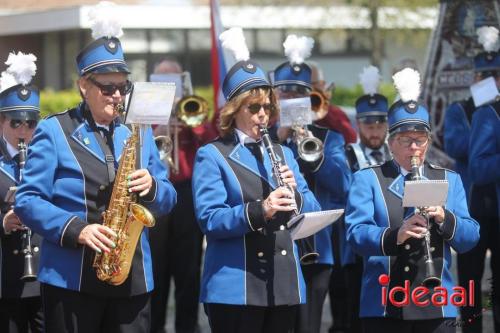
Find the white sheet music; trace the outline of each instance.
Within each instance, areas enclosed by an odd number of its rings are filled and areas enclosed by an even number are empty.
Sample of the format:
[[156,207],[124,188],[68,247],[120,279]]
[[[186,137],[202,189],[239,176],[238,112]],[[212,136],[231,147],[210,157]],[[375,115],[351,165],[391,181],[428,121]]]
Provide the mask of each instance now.
[[143,124],[147,125],[154,124],[161,124],[168,125],[175,95],[175,84],[171,82],[135,82],[133,91],[130,96],[128,103],[126,121],[127,124]]
[[305,238],[312,235],[331,224],[337,221],[342,214],[344,213],[344,209],[338,209],[336,210],[329,210],[317,212],[313,212],[300,214],[288,221],[287,226],[291,231],[292,239],[295,240]]
[[419,207],[440,206],[444,206],[446,203],[448,191],[448,180],[419,180],[417,181],[405,181],[405,184],[403,200],[403,207]]
[[500,94],[497,87],[496,83],[493,77],[489,77],[482,80],[472,85],[470,89],[473,100],[476,107],[486,104],[495,100],[498,95]]
[[298,98],[288,99],[279,100],[280,108],[280,127],[288,127],[300,125],[300,126],[310,124],[312,123],[312,117],[311,104],[310,97],[306,97],[302,98]]

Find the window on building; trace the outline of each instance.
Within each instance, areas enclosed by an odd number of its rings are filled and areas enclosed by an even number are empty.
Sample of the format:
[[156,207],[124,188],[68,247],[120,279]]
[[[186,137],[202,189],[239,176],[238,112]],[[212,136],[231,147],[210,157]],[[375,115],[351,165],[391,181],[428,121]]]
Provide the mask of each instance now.
[[151,40],[150,45],[150,53],[172,53],[183,52],[185,48],[185,41],[184,34],[182,30],[164,30],[154,29],[150,31]]

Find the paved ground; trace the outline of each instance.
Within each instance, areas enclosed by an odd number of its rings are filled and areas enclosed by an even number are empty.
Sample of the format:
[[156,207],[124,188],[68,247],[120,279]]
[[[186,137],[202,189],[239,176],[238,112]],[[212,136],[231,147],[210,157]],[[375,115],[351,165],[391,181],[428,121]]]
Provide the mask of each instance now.
[[[330,314],[328,296],[323,309],[323,313],[321,333],[327,333],[332,321]],[[485,310],[483,317],[483,332],[488,333],[494,331],[493,326],[491,310]],[[172,296],[169,301],[169,308],[167,322],[167,332],[174,333],[174,327],[173,329],[174,321],[173,314],[174,310],[174,306]],[[209,333],[210,331],[206,315],[203,311],[201,304],[200,306],[199,319],[200,327],[200,333]],[[483,279],[483,294],[487,295],[489,291],[488,289],[489,287],[488,279],[491,278],[491,272],[489,268],[489,256],[485,265],[486,269]],[[454,259],[453,267],[456,268],[456,262]],[[461,330],[457,328],[457,333],[461,333]],[[456,272],[455,274],[455,280],[456,278]],[[483,298],[487,299],[487,296]]]

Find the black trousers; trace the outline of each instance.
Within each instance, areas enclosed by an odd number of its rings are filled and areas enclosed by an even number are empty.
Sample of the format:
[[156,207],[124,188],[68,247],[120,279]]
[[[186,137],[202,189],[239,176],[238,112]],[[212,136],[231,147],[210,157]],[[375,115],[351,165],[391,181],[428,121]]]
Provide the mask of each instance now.
[[381,333],[379,332],[387,333],[449,333],[456,332],[456,323],[455,318],[432,319],[426,320],[405,320],[389,318],[363,318],[362,321],[363,333]]
[[329,287],[330,308],[332,320],[332,325],[329,330],[330,333],[340,332],[361,333],[361,324],[359,318],[360,297],[361,289],[361,282],[363,271],[363,261],[362,257],[356,255],[356,259],[354,263],[342,266],[340,255],[342,250],[339,245],[341,243],[339,238],[345,236],[340,224],[344,221],[340,221],[334,225],[334,230],[332,234],[333,253],[335,265],[333,267]]
[[0,332],[19,333],[43,333],[43,317],[41,297],[35,297],[14,299],[0,299]]
[[290,306],[264,307],[254,306],[244,306],[208,303],[204,305],[205,313],[207,314],[212,333],[289,333],[293,332],[293,327],[295,320],[298,305]]
[[129,297],[100,297],[60,288],[45,284],[42,284],[42,297],[45,320],[45,333],[100,333],[147,333],[150,329],[150,294],[146,294]]
[[169,215],[159,222],[159,228],[153,228],[150,233],[152,249],[155,288],[153,292],[151,305],[152,315],[151,333],[165,332],[167,305],[170,289],[170,281],[172,277],[175,285],[175,329],[177,333],[190,333],[198,331],[198,314],[202,245],[203,235],[195,219],[191,184],[191,180],[174,185],[177,192],[177,204]]
[[[494,191],[494,187],[487,189],[483,186],[475,195],[471,196],[471,215],[477,220],[480,225],[480,239],[477,245],[472,250],[457,256],[457,265],[459,282],[460,286],[468,288],[469,280],[474,280],[475,305],[472,307],[460,307],[462,330],[465,333],[482,332],[482,322],[483,312],[492,310],[495,332],[500,332],[500,251],[499,247],[500,237],[500,222],[497,214],[496,195],[490,191]],[[485,256],[488,249],[491,253],[490,264],[492,275],[491,285],[487,288],[490,292],[487,300],[483,300],[482,293],[482,286],[481,282],[484,270]]]
[[302,265],[301,267],[306,285],[306,304],[299,305],[299,308],[295,328],[295,333],[319,333],[321,326],[321,320],[324,301],[329,287],[330,277],[332,270],[332,266],[324,264],[313,264],[309,265]]

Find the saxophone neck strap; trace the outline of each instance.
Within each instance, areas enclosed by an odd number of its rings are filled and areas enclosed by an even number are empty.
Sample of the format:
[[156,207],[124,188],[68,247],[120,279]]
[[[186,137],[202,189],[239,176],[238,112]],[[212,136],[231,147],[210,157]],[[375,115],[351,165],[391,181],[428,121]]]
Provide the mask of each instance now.
[[100,131],[94,131],[94,134],[99,145],[104,153],[105,157],[105,162],[107,167],[108,177],[110,183],[114,183],[113,182],[115,178],[115,159],[111,150],[111,149],[103,137],[99,132]]

